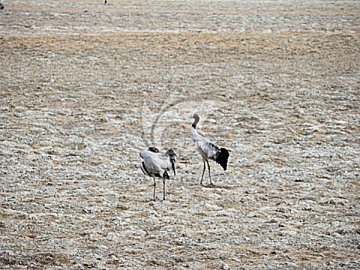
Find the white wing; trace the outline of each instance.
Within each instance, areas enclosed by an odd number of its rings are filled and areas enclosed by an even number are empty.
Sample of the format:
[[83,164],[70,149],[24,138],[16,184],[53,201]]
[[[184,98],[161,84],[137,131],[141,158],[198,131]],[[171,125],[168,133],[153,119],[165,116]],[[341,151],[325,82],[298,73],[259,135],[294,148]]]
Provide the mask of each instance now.
[[204,140],[195,142],[198,150],[203,157],[208,158],[215,160],[217,157],[219,153],[220,149],[215,145],[208,140],[206,139]]
[[192,127],[191,130],[191,135],[192,139],[195,143],[197,147],[197,149],[204,158],[208,158],[213,159],[215,160],[220,150],[219,147],[218,147],[209,140],[206,138],[200,135],[195,128]]
[[145,165],[149,172],[154,173],[159,173],[166,170],[167,171],[172,169],[172,164],[170,160],[169,156],[166,155],[161,153],[156,153],[145,150],[140,152],[140,157],[144,159],[144,161]]

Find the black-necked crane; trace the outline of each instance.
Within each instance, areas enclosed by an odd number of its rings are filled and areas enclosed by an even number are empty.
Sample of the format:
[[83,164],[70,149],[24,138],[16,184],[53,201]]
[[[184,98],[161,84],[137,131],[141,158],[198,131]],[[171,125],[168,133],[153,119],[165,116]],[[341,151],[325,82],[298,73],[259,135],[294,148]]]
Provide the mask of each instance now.
[[176,160],[176,156],[175,152],[171,149],[164,153],[160,153],[160,151],[155,147],[151,147],[147,150],[140,151],[140,156],[143,160],[140,165],[141,170],[144,174],[153,178],[154,182],[153,200],[156,201],[156,177],[163,179],[163,201],[166,197],[166,180],[171,178],[167,172],[173,171],[175,177],[176,173],[175,164]]
[[206,162],[208,168],[210,183],[210,185],[213,185],[211,178],[210,167],[208,159],[211,159],[215,161],[220,164],[223,169],[226,170],[228,161],[229,154],[228,150],[224,148],[220,148],[214,144],[209,140],[198,133],[196,127],[200,119],[199,114],[195,114],[190,118],[195,118],[191,128],[191,137],[195,144],[198,151],[201,155],[204,163],[203,171],[200,183],[202,186],[202,180],[203,182],[204,175],[206,168]]

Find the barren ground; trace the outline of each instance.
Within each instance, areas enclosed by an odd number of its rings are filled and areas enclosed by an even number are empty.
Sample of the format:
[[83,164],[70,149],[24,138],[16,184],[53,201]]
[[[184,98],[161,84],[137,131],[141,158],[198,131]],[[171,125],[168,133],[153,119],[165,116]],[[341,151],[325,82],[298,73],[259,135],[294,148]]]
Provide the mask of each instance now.
[[[360,1],[274,1],[110,1],[106,7],[101,0],[21,1],[4,1],[5,8],[0,15],[0,269],[273,269],[360,269],[360,182],[360,88]],[[158,181],[156,202],[152,202],[152,181],[144,176],[139,169],[139,151],[150,145],[165,149],[172,147],[178,154],[178,174],[167,185],[168,199],[161,202],[162,183]],[[190,117],[195,111],[203,117],[199,127],[212,141],[231,150],[229,170],[224,172],[217,164],[211,163],[215,187],[199,186],[202,163],[189,136]]]

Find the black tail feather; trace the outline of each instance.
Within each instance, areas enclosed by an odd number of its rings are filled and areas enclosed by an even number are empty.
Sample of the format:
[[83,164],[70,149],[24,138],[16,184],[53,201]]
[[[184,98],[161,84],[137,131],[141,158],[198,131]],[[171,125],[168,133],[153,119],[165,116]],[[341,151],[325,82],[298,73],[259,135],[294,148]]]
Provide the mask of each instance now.
[[229,151],[228,150],[224,148],[220,148],[220,152],[216,158],[215,161],[221,165],[224,170],[228,169],[227,168],[228,159],[229,155]]

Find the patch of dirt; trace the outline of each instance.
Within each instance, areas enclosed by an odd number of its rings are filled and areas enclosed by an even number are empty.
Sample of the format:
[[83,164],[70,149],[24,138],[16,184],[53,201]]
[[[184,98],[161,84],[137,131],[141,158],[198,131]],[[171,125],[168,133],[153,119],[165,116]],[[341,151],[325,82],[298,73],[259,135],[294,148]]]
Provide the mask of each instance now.
[[[360,7],[357,1],[110,1],[106,6],[103,1],[15,1],[6,1],[0,16],[0,269],[138,269],[359,269],[360,124],[359,95]],[[174,148],[178,155],[177,176],[167,182],[167,201],[161,201],[162,183],[158,181],[156,202],[152,201],[152,180],[145,177],[139,168],[139,151],[151,145],[161,149]],[[230,150],[229,169],[224,172],[218,164],[211,162],[214,187],[199,186],[203,163],[190,138],[191,115],[195,112],[201,115],[200,130],[215,143]]]

